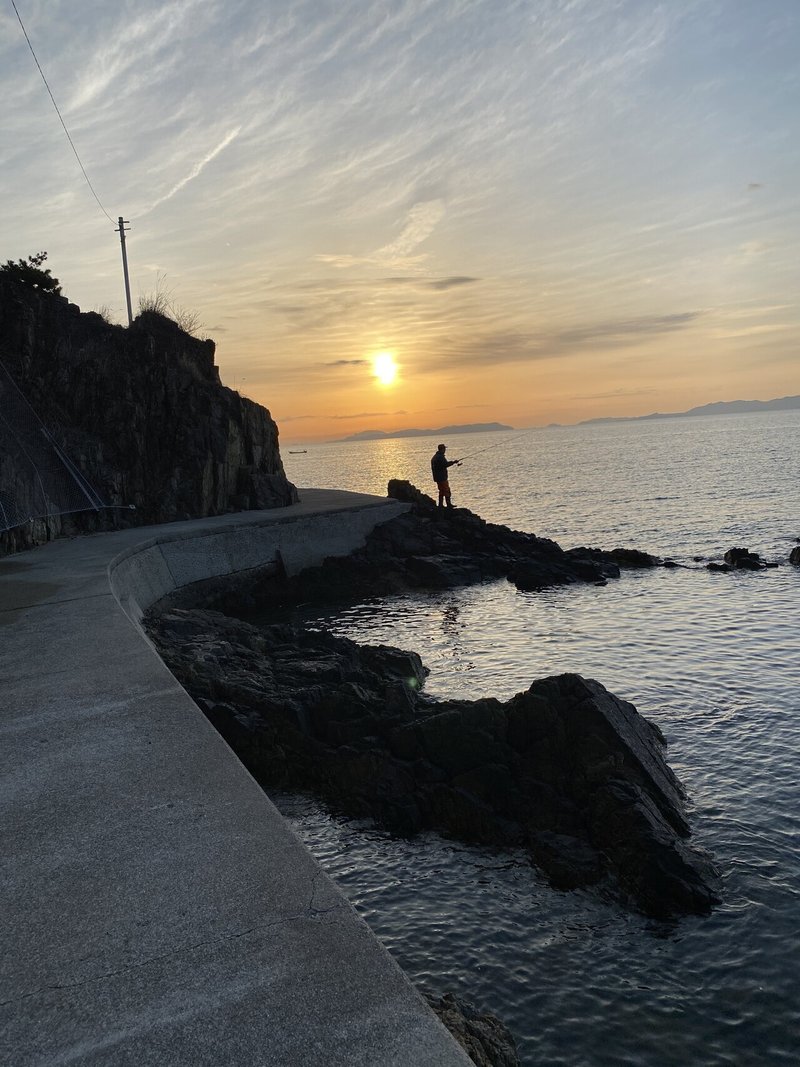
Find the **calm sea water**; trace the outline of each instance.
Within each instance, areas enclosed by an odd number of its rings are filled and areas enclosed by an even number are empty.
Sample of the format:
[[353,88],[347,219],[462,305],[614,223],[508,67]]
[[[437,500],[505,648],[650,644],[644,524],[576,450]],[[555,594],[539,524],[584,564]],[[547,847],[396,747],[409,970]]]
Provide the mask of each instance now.
[[[729,546],[745,546],[781,563],[775,570],[715,576],[703,569],[627,573],[607,586],[520,593],[506,582],[418,597],[400,597],[363,604],[317,621],[344,636],[418,650],[432,671],[426,687],[433,695],[510,696],[538,677],[568,670],[596,678],[660,725],[669,740],[669,760],[688,789],[696,841],[713,853],[724,878],[724,903],[710,916],[663,927],[600,902],[588,893],[558,894],[542,882],[523,855],[462,846],[430,835],[411,841],[396,840],[368,825],[336,818],[309,798],[276,797],[280,808],[413,980],[432,992],[455,990],[504,1019],[516,1036],[524,1064],[583,1065],[754,1065],[800,1063],[800,644],[800,569],[786,563],[800,535],[800,412],[653,421],[454,437],[447,441],[450,457],[471,456],[452,476],[454,499],[489,519],[557,539],[562,545],[635,546],[691,564],[693,556],[719,557]],[[383,494],[389,477],[404,477],[430,492],[429,460],[437,440],[413,439],[343,445],[308,445],[306,455],[283,455],[287,473],[299,486],[338,487]]]

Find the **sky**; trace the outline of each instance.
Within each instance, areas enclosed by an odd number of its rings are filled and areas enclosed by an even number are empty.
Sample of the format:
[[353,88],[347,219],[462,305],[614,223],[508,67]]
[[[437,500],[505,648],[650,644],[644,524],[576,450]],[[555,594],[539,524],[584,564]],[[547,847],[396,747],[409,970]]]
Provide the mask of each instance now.
[[498,421],[517,427],[682,409],[717,400],[766,399],[800,392],[800,0],[135,0],[15,0],[20,16],[97,198],[81,172],[9,0],[0,0],[0,261],[47,250],[48,264],[72,302],[127,323],[116,217],[125,217],[133,305],[161,291],[200,320],[199,334],[214,338],[222,380],[270,409],[285,443],[331,439],[366,430]]

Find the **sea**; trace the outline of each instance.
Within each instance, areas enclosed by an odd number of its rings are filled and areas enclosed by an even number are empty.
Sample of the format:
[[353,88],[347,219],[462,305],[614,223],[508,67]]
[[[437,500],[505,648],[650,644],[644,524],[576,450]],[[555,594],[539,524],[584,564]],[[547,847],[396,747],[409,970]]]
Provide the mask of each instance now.
[[[586,891],[561,893],[548,886],[522,852],[471,847],[430,833],[408,840],[329,811],[313,797],[279,794],[272,799],[416,986],[428,993],[454,992],[509,1026],[524,1065],[680,1067],[684,1066],[800,1064],[800,569],[787,561],[800,536],[800,411],[617,422],[447,437],[448,457],[464,459],[450,474],[454,502],[489,520],[556,540],[561,546],[636,547],[686,565],[675,569],[628,570],[604,587],[581,585],[525,594],[505,580],[462,589],[378,599],[307,617],[307,623],[365,643],[386,643],[420,652],[431,673],[425,687],[432,696],[509,697],[541,677],[571,670],[596,679],[660,726],[668,740],[668,760],[686,788],[695,843],[710,853],[722,876],[723,900],[710,916],[657,924]],[[292,446],[281,449],[288,477],[300,487],[340,488],[385,495],[389,478],[402,478],[431,493],[430,461],[437,437]],[[711,573],[705,565],[732,547],[746,547],[779,566],[755,572]]]

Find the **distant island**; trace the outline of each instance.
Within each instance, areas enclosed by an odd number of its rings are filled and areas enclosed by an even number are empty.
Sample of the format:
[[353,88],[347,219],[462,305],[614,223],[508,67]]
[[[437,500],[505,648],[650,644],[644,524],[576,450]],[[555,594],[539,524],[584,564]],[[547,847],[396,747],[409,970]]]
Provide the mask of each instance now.
[[692,408],[686,411],[667,413],[656,413],[640,416],[601,417],[582,421],[576,425],[592,425],[596,424],[696,416],[745,413],[767,411],[776,411],[800,409],[800,396],[795,395],[766,401],[752,400],[740,400],[728,402],[715,402]]
[[[763,401],[759,400],[742,400],[713,402],[678,412],[655,412],[647,415],[598,417],[571,424],[580,426],[674,418],[747,413],[769,411],[800,410],[800,395],[796,395]],[[392,431],[367,430],[334,440],[328,443],[349,443],[363,441],[434,436],[443,438],[458,434],[500,431],[514,431],[514,427],[497,422],[451,425],[435,428],[411,428]],[[565,424],[551,423],[538,429],[549,429],[562,428]]]
[[509,431],[515,428],[498,422],[487,423],[456,425],[452,425],[436,428],[412,428],[393,431],[371,430],[364,431],[342,438],[336,439],[333,443],[341,443],[399,438],[408,438],[432,436],[442,436],[458,434],[497,431]]

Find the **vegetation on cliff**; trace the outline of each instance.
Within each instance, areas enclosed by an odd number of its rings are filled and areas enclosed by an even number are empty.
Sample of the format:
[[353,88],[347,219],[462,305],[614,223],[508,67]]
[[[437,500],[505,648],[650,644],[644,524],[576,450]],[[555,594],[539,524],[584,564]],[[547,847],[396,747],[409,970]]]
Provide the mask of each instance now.
[[16,261],[9,260],[4,264],[0,265],[0,273],[25,285],[44,292],[61,293],[61,287],[58,279],[52,276],[49,268],[43,268],[43,263],[48,259],[45,250]]

